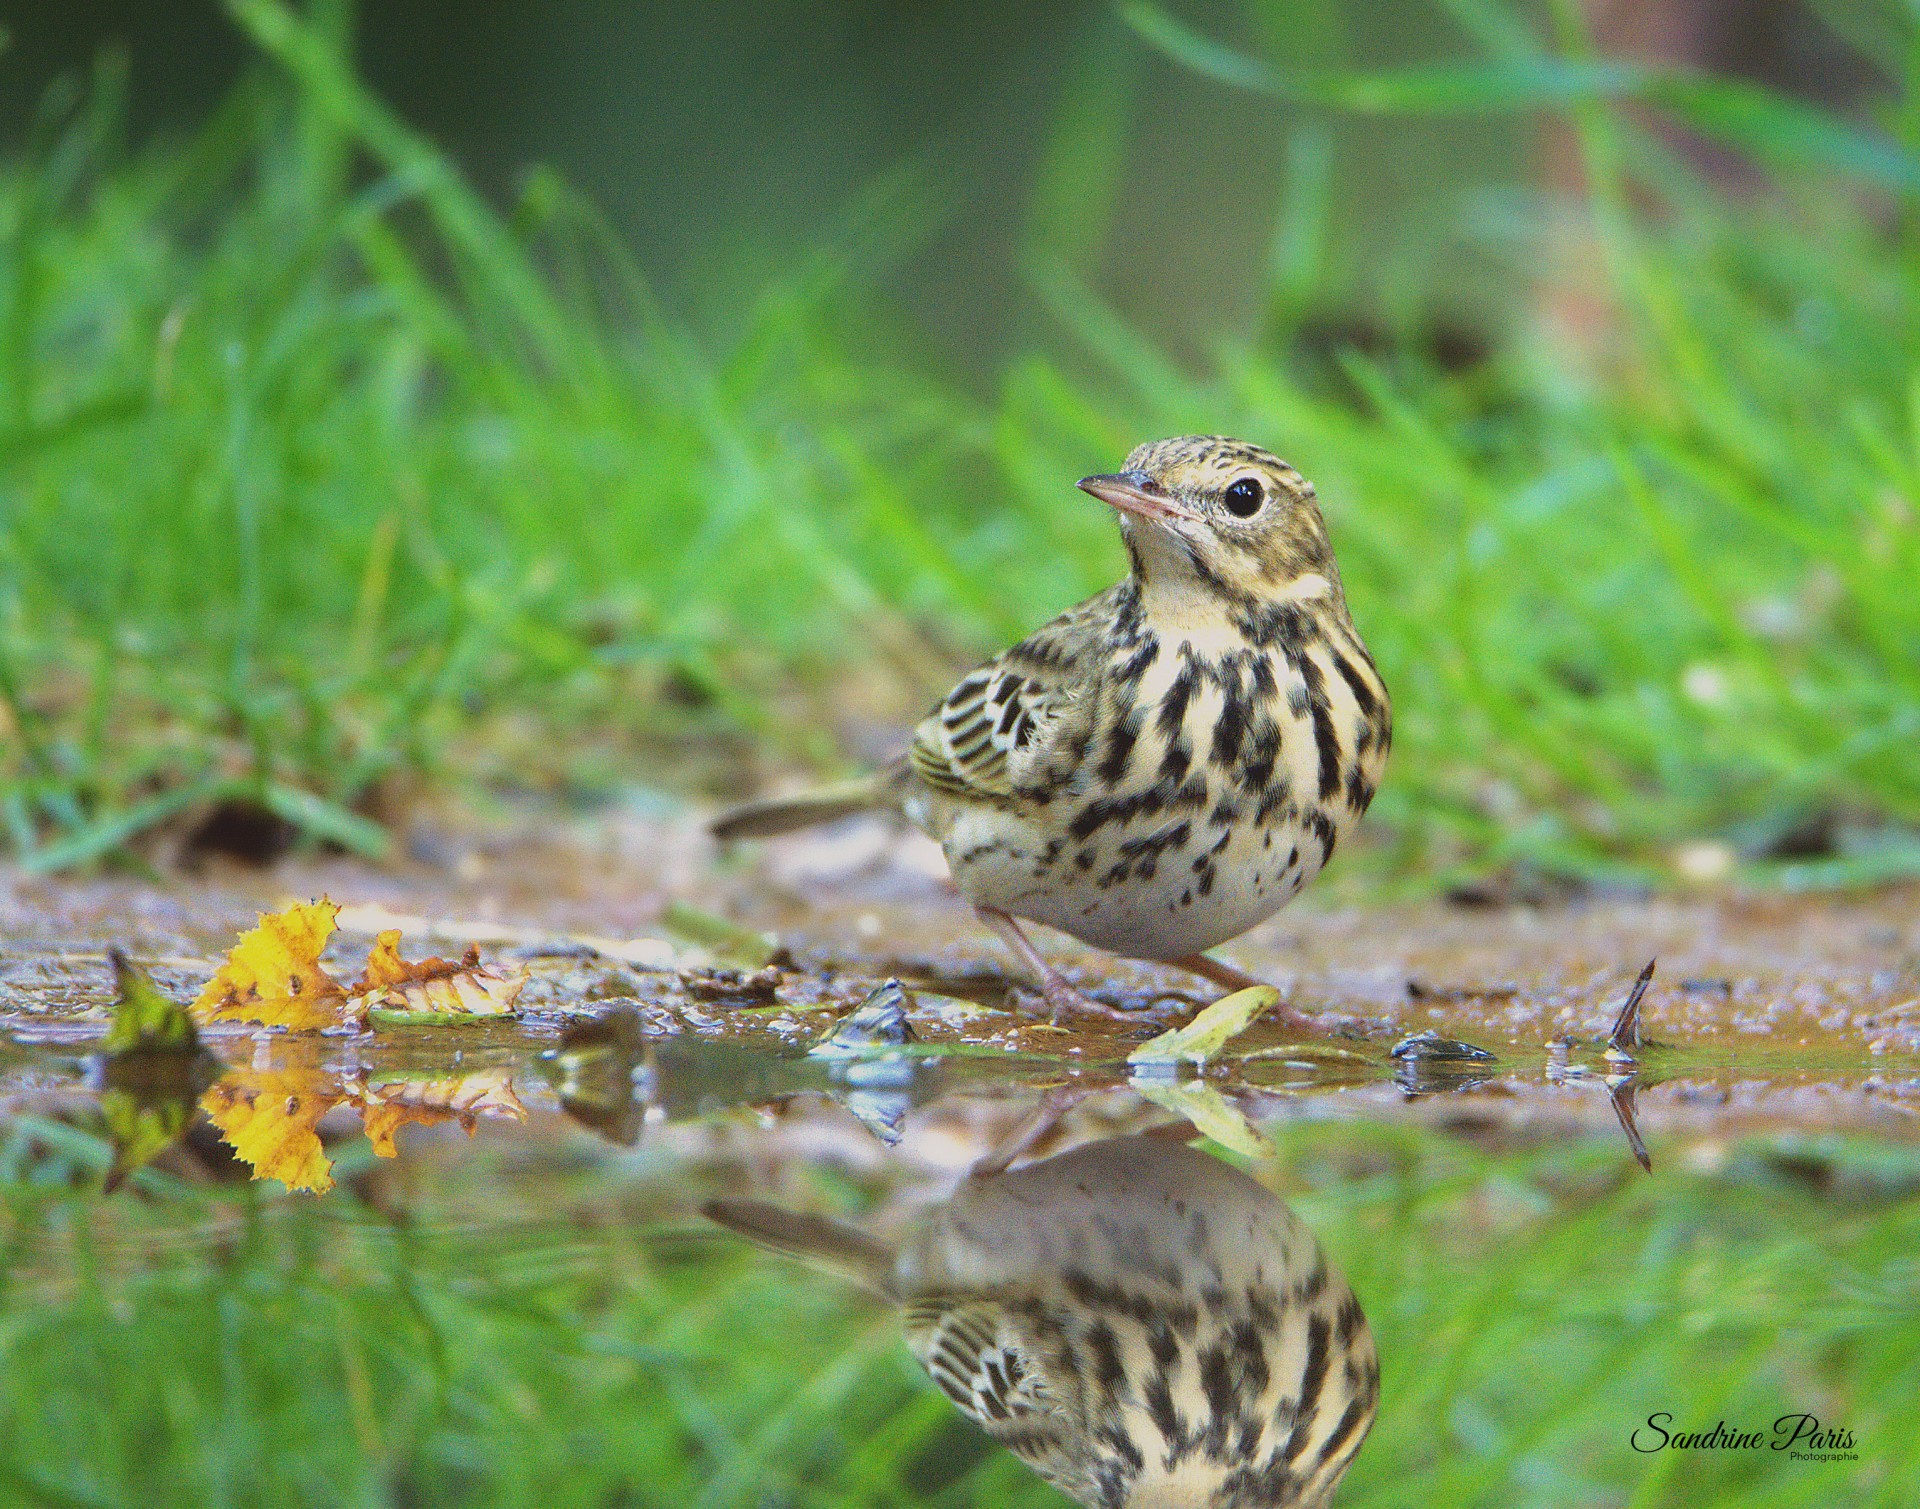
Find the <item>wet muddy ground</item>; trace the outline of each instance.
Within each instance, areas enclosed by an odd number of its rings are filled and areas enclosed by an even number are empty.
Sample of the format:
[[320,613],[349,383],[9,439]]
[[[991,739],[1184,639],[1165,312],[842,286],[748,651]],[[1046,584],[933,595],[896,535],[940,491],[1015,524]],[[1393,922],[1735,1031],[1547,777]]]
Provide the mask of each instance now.
[[[932,845],[873,820],[732,855],[716,854],[692,817],[668,816],[470,842],[416,843],[432,859],[381,871],[342,861],[292,862],[267,872],[228,867],[169,881],[0,877],[0,1007],[16,1089],[45,1055],[79,1053],[104,1028],[112,991],[103,951],[113,944],[152,966],[162,986],[187,999],[257,912],[326,893],[343,906],[335,951],[346,956],[383,928],[401,927],[410,946],[456,954],[468,945],[530,971],[519,1020],[476,1028],[403,1030],[307,1041],[239,1027],[208,1034],[225,1060],[319,1066],[363,1076],[464,1067],[519,1074],[572,1023],[625,1006],[674,1066],[656,1093],[740,1104],[817,1088],[831,1077],[804,1051],[888,977],[904,982],[915,1037],[911,1099],[1078,1082],[1124,1085],[1128,1051],[1219,993],[1179,972],[1107,958],[1055,937],[1044,946],[1083,990],[1141,1013],[1141,1023],[1047,1024],[1003,953],[951,893]],[[1770,1124],[1911,1138],[1920,1104],[1920,888],[1846,896],[1729,894],[1472,906],[1441,900],[1361,908],[1309,896],[1222,953],[1328,1027],[1319,1043],[1258,1023],[1206,1075],[1265,1115],[1410,1115],[1484,1136],[1552,1136],[1635,1121],[1647,1138],[1718,1136]],[[1647,1047],[1609,1059],[1603,1040],[1636,974],[1652,958],[1659,966],[1642,1008]],[[1491,1060],[1427,1062],[1391,1050],[1422,1031],[1486,1050]]]

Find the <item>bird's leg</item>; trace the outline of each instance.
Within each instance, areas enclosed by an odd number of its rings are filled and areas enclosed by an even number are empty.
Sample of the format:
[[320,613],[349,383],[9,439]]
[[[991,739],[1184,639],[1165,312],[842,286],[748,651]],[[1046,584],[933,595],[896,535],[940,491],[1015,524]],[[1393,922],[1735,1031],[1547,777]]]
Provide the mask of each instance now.
[[997,909],[981,906],[975,908],[978,915],[1037,977],[1044,997],[1055,1018],[1065,1015],[1093,1015],[1111,1019],[1132,1021],[1137,1019],[1134,1015],[1105,1005],[1090,998],[1076,989],[1048,963],[1027,938],[1014,917]]
[[989,1176],[1004,1172],[1016,1160],[1028,1152],[1054,1129],[1068,1110],[1087,1096],[1110,1086],[1111,1082],[1085,1082],[1075,1081],[1053,1086],[1044,1091],[1032,1114],[1016,1134],[972,1165],[968,1172],[970,1177]]
[[[1235,991],[1262,986],[1268,983],[1202,953],[1196,953],[1182,958],[1166,961],[1169,965],[1188,971],[1231,991]],[[1268,1014],[1275,1020],[1289,1027],[1318,1034],[1323,1030],[1311,1019],[1280,1001]]]

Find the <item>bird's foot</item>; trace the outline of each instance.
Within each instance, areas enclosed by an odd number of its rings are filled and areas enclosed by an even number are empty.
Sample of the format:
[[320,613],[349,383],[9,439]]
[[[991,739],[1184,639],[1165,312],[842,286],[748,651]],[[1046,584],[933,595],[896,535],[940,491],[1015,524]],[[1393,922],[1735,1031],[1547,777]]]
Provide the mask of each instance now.
[[1139,1013],[1110,1006],[1081,992],[1056,973],[1049,979],[1043,979],[1043,994],[1050,1013],[1050,1025],[1059,1026],[1063,1017],[1090,1016],[1112,1021],[1137,1022],[1142,1017]]
[[1066,1033],[1072,1030],[1066,1023],[1076,1019],[1094,1018],[1115,1021],[1137,1022],[1151,1018],[1152,1013],[1147,1011],[1131,1011],[1111,1006],[1077,989],[1060,976],[1054,974],[1050,980],[1043,977],[1041,990],[1037,992],[1029,988],[1013,987],[1009,993],[1010,1006],[1036,1016],[1045,1013],[1045,1020],[1033,1023],[1033,1029]]
[[1062,1017],[1091,1016],[1114,1020],[1136,1020],[1135,1015],[1108,1006],[1083,994],[1068,982],[1035,948],[1011,915],[993,908],[976,907],[978,915],[1030,969],[1039,982],[1052,1025],[1058,1026]]

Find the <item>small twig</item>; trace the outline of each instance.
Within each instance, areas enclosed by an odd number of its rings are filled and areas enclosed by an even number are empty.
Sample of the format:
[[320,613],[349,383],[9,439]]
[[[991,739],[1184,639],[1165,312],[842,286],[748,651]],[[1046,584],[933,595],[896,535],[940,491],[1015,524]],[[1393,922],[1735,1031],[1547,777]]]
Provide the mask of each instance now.
[[1628,1053],[1642,1046],[1639,1014],[1640,1006],[1654,973],[1657,959],[1649,961],[1638,977],[1633,988],[1615,1020],[1608,1038],[1608,1047],[1617,1052]]

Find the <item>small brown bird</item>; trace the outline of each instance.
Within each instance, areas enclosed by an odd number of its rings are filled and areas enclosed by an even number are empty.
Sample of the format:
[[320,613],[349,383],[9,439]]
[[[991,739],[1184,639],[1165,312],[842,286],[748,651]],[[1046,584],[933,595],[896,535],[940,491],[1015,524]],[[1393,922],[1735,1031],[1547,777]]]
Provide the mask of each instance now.
[[902,1307],[908,1345],[942,1391],[979,1426],[1069,1497],[1094,1509],[1273,1509],[1326,1504],[1374,1421],[1380,1375],[1372,1336],[1356,1296],[1294,1213],[1253,1179],[1202,1153],[1152,1136],[1106,1140],[1008,1173],[972,1177],[896,1252],[850,1226],[753,1202],[721,1201],[706,1207],[711,1219],[760,1243],[852,1276]]
[[1116,509],[1133,570],[1127,579],[1071,610],[961,680],[916,730],[909,752],[872,778],[814,795],[750,804],[719,816],[712,829],[721,839],[775,834],[875,806],[894,805],[942,845],[958,889],[1037,975],[1052,1009],[1116,1014],[1076,992],[1033,948],[1015,918],[1041,922],[1117,955],[1173,963],[1233,989],[1258,982],[1204,954],[1272,915],[1320,870],[1372,800],[1390,748],[1389,695],[1352,622],[1314,488],[1290,466],[1254,444],[1199,435],[1139,446],[1116,474],[1085,477],[1078,486]]

